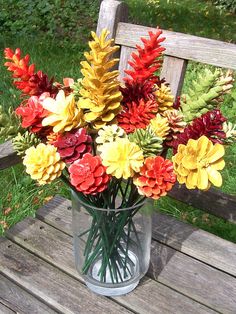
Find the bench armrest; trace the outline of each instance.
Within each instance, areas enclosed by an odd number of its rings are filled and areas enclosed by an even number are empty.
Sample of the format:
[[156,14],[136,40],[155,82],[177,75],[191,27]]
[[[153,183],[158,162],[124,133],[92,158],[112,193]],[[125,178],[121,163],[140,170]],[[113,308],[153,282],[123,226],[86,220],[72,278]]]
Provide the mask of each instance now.
[[15,152],[11,141],[8,141],[0,145],[0,170],[7,168],[21,162],[22,159],[18,156],[17,157],[17,153]]

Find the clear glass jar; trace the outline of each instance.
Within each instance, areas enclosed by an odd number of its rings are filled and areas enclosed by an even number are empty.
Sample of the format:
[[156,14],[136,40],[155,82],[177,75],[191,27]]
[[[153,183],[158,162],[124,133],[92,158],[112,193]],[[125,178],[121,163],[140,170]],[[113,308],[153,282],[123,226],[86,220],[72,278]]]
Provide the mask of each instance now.
[[73,230],[74,242],[75,263],[78,271],[83,277],[87,286],[96,293],[108,296],[113,296],[125,294],[131,291],[138,285],[139,281],[145,274],[148,271],[150,259],[151,233],[151,216],[144,213],[144,207],[147,211],[147,206],[153,206],[153,203],[146,200],[130,208],[114,209],[107,209],[94,207],[80,200],[77,194],[72,191]]

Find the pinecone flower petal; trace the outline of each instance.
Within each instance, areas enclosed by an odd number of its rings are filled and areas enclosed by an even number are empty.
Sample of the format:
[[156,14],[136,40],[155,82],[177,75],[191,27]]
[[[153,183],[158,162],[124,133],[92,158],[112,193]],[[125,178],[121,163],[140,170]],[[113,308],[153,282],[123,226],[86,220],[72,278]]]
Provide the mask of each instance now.
[[89,153],[86,153],[82,158],[77,160],[69,167],[70,179],[71,183],[79,192],[83,192],[85,194],[89,194],[94,195],[103,191],[107,188],[110,178],[110,177],[106,172],[106,167],[102,166],[101,159],[99,156],[93,156]]
[[188,189],[193,189],[197,188],[201,190],[205,190],[209,189],[212,184],[218,187],[222,186],[222,179],[221,175],[218,171],[223,169],[225,165],[223,158],[225,152],[223,145],[218,143],[214,144],[205,136],[201,136],[200,138],[196,140],[190,139],[186,145],[181,144],[178,148],[177,154],[172,157],[175,172],[177,175],[177,179],[181,184],[185,183]]
[[174,97],[171,92],[170,87],[163,83],[159,86],[156,86],[156,90],[154,93],[156,97],[156,100],[158,104],[158,109],[160,113],[165,112],[163,111],[169,110],[173,108],[174,101]]
[[158,114],[154,117],[156,118],[151,119],[150,123],[150,127],[151,129],[155,134],[157,136],[163,139],[166,139],[170,131],[170,127],[167,118],[163,117],[159,114]]
[[134,179],[134,184],[137,186],[139,194],[144,195],[147,197],[150,197],[154,199],[158,199],[162,196],[165,196],[169,190],[170,191],[176,180],[176,175],[174,174],[172,162],[160,156],[154,157],[148,157],[145,161],[143,166],[140,170],[140,174],[136,175]]
[[81,83],[82,87],[80,90],[80,95],[82,96],[79,101],[79,107],[85,110],[84,118],[86,122],[90,123],[91,128],[98,129],[107,124],[113,124],[114,120],[121,109],[120,103],[122,99],[122,95],[119,89],[119,83],[117,79],[119,72],[110,70],[119,60],[111,58],[112,54],[118,50],[118,46],[113,46],[113,40],[108,40],[106,39],[109,33],[107,30],[103,30],[101,35],[99,38],[93,31],[92,33],[93,41],[89,42],[91,50],[90,52],[85,54],[86,61],[81,62],[82,68],[81,72],[84,76]]
[[35,65],[33,64],[29,65],[30,57],[31,56],[27,55],[21,59],[21,52],[19,48],[17,48],[14,53],[9,47],[4,50],[5,58],[10,60],[4,64],[7,66],[7,69],[12,72],[12,76],[15,80],[14,81],[15,86],[22,91],[24,95],[28,95],[33,96],[33,95],[38,96],[45,92],[49,92],[51,96],[57,94],[57,88],[53,84],[53,79],[49,79],[47,75],[41,71],[35,72]]
[[155,156],[161,153],[163,149],[162,144],[163,141],[162,138],[156,136],[149,126],[147,129],[136,129],[134,133],[130,133],[129,136],[129,141],[134,142],[142,149],[144,157],[147,158],[145,157]]
[[54,145],[59,153],[62,160],[67,163],[72,163],[76,160],[82,158],[84,154],[89,153],[92,151],[92,145],[91,147],[92,140],[91,136],[87,134],[86,129],[82,128],[78,129],[76,129],[72,131],[61,134],[58,135],[55,141],[51,142],[52,145]]
[[170,139],[176,138],[176,134],[183,132],[185,127],[186,127],[186,122],[184,121],[184,117],[182,113],[178,110],[174,109],[170,110],[167,110],[163,112],[162,116],[168,119],[168,123],[170,128],[170,134],[169,134],[167,139],[169,140]]
[[139,172],[140,169],[143,164],[144,156],[143,158],[143,153],[141,149],[138,145],[134,143],[129,141],[128,138],[117,138],[116,142],[106,143],[101,146],[101,152],[102,164],[107,167],[106,172],[119,179],[122,178],[127,179],[134,176],[135,172]]
[[18,135],[12,139],[12,143],[15,150],[19,156],[23,156],[25,155],[25,151],[32,146],[36,147],[41,141],[40,140],[34,133],[30,133],[29,131],[25,131],[27,132],[23,133],[24,134],[18,133]]
[[39,185],[44,185],[50,183],[61,175],[62,171],[65,167],[65,163],[60,160],[60,156],[55,147],[49,144],[46,145],[41,143],[35,147],[31,147],[25,151],[25,156],[22,163],[26,166],[26,173],[30,174],[31,178],[37,181]]
[[209,111],[205,114],[200,117],[193,120],[192,124],[187,125],[182,133],[177,134],[176,137],[170,144],[173,148],[175,154],[177,151],[178,145],[182,144],[186,145],[189,139],[197,139],[204,135],[208,138],[214,143],[223,143],[226,135],[223,129],[223,124],[227,119],[224,117],[219,109],[214,109],[216,110]]
[[61,133],[72,130],[74,128],[80,127],[84,123],[82,110],[78,108],[75,102],[75,99],[73,93],[66,97],[63,90],[60,90],[55,99],[50,97],[46,98],[43,102],[43,108],[47,110],[48,112],[47,116],[43,119],[42,124],[44,126],[52,126],[55,133]]
[[50,96],[50,94],[48,93],[43,93],[40,97],[36,96],[32,96],[25,102],[27,103],[22,103],[15,111],[17,115],[21,117],[22,121],[22,127],[25,128],[30,128],[30,131],[34,133],[39,133],[43,132],[42,119],[48,115],[48,111],[44,109],[42,104],[43,100]]
[[157,103],[154,101],[150,100],[146,102],[142,99],[137,103],[134,102],[126,104],[123,108],[123,111],[117,116],[118,124],[118,125],[124,129],[127,134],[134,132],[136,129],[145,128],[149,125],[151,119],[155,117],[158,109]]

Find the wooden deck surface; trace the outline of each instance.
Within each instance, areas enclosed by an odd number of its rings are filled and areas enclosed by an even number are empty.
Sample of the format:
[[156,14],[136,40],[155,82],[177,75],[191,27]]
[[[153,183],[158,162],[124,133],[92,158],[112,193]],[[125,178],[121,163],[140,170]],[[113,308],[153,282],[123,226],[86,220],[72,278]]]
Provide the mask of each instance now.
[[38,211],[36,218],[28,218],[14,226],[7,234],[7,238],[0,238],[0,313],[31,313],[96,313],[100,314],[111,313],[158,313],[163,314],[168,313],[195,314],[208,313],[236,313],[236,245],[208,233],[176,220],[163,214],[155,214],[154,221],[151,262],[149,272],[134,291],[124,296],[109,298],[98,296],[88,290],[84,284],[82,279],[75,269],[72,244],[71,227],[71,207],[69,201],[57,196]]

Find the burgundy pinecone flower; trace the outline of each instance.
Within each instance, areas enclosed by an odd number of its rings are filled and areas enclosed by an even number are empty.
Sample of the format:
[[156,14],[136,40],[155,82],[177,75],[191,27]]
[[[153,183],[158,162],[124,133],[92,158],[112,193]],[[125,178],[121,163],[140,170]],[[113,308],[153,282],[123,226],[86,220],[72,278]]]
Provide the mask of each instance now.
[[50,143],[52,144],[56,147],[61,157],[61,159],[67,163],[72,163],[76,160],[82,158],[82,157],[85,153],[89,153],[93,150],[91,144],[92,140],[91,136],[87,134],[86,129],[82,128],[80,128],[63,134],[59,134],[57,138],[54,142]]
[[224,139],[226,135],[223,129],[223,124],[227,119],[224,117],[219,109],[214,109],[216,110],[209,111],[198,118],[195,118],[192,122],[192,124],[190,124],[184,129],[183,133],[178,134],[176,139],[171,142],[170,144],[173,148],[174,153],[176,153],[179,144],[183,144],[186,145],[189,139],[197,139],[203,135],[210,139],[214,143],[218,143],[222,144]]

